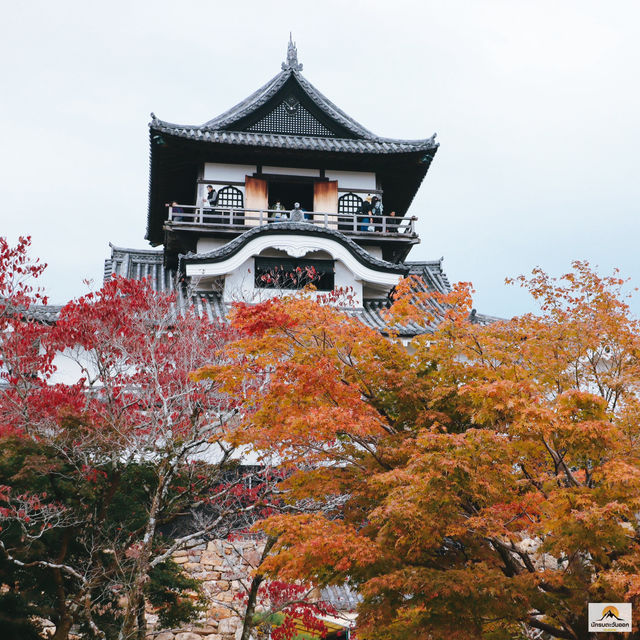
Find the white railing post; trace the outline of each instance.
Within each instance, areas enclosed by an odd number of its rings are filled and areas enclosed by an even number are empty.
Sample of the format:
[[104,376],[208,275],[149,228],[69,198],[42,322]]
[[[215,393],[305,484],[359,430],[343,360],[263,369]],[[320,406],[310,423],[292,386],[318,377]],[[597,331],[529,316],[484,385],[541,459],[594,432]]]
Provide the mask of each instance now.
[[383,216],[382,219],[382,233],[386,233],[387,229],[386,227],[387,221],[387,220],[386,216]]
[[168,220],[172,222],[173,220],[173,207],[171,206],[169,206],[168,213]]
[[324,212],[324,227],[327,228],[328,228],[328,213],[326,212]]

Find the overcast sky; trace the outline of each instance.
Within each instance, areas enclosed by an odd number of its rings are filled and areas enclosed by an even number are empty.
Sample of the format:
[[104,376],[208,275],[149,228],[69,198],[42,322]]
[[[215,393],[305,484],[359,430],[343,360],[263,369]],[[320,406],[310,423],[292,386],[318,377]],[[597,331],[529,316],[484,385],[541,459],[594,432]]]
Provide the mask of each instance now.
[[3,35],[0,42],[2,135],[0,157],[2,209],[0,233],[14,239],[21,233],[33,236],[33,252],[49,264],[44,283],[54,303],[85,293],[85,277],[99,286],[109,243],[143,249],[147,207],[149,111],[172,123],[199,124],[214,117],[254,91],[279,71],[291,29],[307,79],[341,108],[373,132],[386,137],[421,138],[437,133],[441,146],[412,207],[423,242],[409,255],[415,261],[442,257],[450,279],[474,282],[478,311],[506,317],[532,308],[526,296],[504,284],[504,277],[529,272],[536,264],[558,275],[575,259],[587,259],[607,273],[616,266],[640,285],[640,162],[637,157],[640,146],[640,1],[539,0],[344,2],[211,1],[151,2],[45,2],[29,0],[3,8]]

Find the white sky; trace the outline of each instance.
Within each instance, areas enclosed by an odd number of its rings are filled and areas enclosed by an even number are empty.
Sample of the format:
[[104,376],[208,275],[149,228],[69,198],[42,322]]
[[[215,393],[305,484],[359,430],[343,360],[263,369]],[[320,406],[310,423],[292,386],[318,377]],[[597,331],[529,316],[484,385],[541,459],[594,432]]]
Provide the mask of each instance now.
[[3,35],[0,42],[1,124],[0,163],[1,235],[31,234],[34,253],[50,264],[43,282],[55,303],[86,292],[85,277],[100,285],[109,243],[144,248],[148,185],[148,123],[150,110],[162,119],[189,124],[202,123],[224,111],[276,74],[285,56],[289,30],[293,32],[305,76],[343,110],[382,137],[421,138],[437,132],[441,146],[411,209],[418,218],[422,242],[409,256],[413,261],[443,257],[450,280],[472,280],[479,311],[504,317],[530,309],[528,298],[502,281],[539,265],[557,275],[567,270],[572,259],[588,259],[606,273],[616,266],[640,285],[640,191],[638,150],[640,146],[640,1],[518,0],[391,2],[217,1],[145,2],[29,1],[3,8]]

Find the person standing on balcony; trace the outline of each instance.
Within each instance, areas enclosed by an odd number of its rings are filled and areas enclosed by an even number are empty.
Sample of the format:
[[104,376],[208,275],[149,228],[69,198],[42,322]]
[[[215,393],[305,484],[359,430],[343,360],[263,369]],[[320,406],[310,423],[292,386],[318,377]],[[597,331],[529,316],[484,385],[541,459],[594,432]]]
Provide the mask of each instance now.
[[172,221],[176,222],[180,222],[186,220],[182,214],[184,214],[184,209],[178,205],[177,201],[173,200],[171,203],[167,203],[165,206],[169,208],[170,206],[172,217]]
[[398,226],[402,219],[396,214],[395,210],[390,212],[389,216],[386,221],[386,228],[387,232],[394,233],[398,233]]
[[373,218],[372,222],[374,226],[374,230],[381,230],[382,226],[383,204],[378,196],[373,196],[371,201],[372,205],[371,214]]
[[278,198],[275,204],[270,207],[274,211],[273,218],[275,221],[279,221],[286,217],[285,208],[282,204]]
[[358,213],[359,231],[368,231],[372,223],[371,215],[372,207],[372,197],[370,193],[362,203],[359,209]]
[[217,192],[212,185],[206,185],[207,192],[203,200],[205,207],[205,212],[209,217],[204,221],[213,223],[220,222],[224,220],[211,217],[213,212],[213,208],[217,203]]
[[212,208],[217,204],[217,192],[212,185],[207,185],[207,193],[205,198],[205,202]]

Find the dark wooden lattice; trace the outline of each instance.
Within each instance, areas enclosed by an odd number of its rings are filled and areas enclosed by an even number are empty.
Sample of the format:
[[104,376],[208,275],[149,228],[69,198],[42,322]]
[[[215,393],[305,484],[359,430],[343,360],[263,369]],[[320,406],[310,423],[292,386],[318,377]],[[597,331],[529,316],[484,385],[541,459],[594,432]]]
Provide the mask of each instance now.
[[218,193],[217,204],[216,206],[222,208],[228,208],[239,209],[243,208],[243,193],[237,188],[232,186],[228,186],[220,189]]
[[274,133],[327,137],[335,137],[334,133],[317,120],[312,114],[299,103],[290,101],[283,101],[271,112],[256,123],[247,128],[250,132]]
[[338,201],[338,213],[351,214],[356,214],[362,205],[363,199],[353,193],[348,193],[341,196]]

